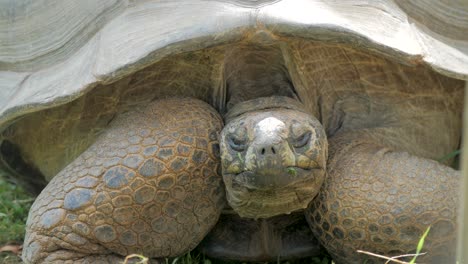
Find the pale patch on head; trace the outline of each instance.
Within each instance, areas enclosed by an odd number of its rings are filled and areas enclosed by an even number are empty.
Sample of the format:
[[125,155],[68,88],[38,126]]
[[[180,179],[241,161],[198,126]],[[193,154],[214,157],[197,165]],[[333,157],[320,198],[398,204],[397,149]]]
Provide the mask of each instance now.
[[274,138],[277,134],[278,135],[281,131],[286,129],[286,124],[282,121],[274,117],[268,117],[258,122],[258,123],[255,128],[255,129],[257,133],[265,136]]

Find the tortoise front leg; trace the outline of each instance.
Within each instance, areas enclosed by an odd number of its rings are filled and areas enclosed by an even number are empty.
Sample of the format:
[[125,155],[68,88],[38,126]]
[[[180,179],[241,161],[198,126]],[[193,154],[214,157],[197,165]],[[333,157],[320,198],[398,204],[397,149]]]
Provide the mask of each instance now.
[[456,214],[460,173],[435,161],[411,155],[405,152],[393,151],[370,140],[359,139],[358,135],[342,134],[328,140],[330,152],[327,171],[328,175],[321,192],[308,208],[306,215],[315,235],[332,255],[337,263],[365,263],[366,260],[378,262],[376,258],[357,253],[358,249],[388,256],[394,256],[415,252],[420,238],[427,228],[431,227],[422,252],[428,252],[425,256],[418,257],[418,261],[434,263],[454,263],[456,232]]
[[126,113],[116,118],[105,133],[87,150],[56,176],[38,197],[31,209],[26,228],[27,233],[24,245],[23,259],[27,263],[118,263],[127,255],[137,253],[151,258],[170,257],[182,254],[194,248],[215,224],[224,205],[224,188],[218,171],[219,161],[219,149],[217,135],[222,125],[221,118],[211,107],[201,101],[190,99],[172,99],[153,102],[149,105]]

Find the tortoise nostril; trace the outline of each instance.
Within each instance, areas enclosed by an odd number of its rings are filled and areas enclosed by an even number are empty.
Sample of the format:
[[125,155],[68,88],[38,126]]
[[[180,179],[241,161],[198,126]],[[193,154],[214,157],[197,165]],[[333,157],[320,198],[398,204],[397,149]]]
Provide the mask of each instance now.
[[258,152],[262,155],[276,155],[276,148],[273,146],[265,146],[267,147],[263,147],[259,148],[260,151]]

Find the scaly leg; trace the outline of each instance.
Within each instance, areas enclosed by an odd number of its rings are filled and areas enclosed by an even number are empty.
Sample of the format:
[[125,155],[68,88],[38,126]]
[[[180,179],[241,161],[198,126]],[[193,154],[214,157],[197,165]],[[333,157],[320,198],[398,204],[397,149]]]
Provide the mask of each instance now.
[[357,249],[388,256],[394,256],[415,252],[420,238],[428,227],[431,227],[422,252],[428,252],[423,256],[419,257],[418,261],[434,263],[454,263],[456,232],[456,214],[460,173],[435,161],[411,155],[405,152],[393,151],[372,140],[361,139],[358,134],[342,134],[329,139],[329,148],[330,152],[327,171],[328,175],[321,192],[308,208],[306,215],[315,235],[332,255],[337,263],[374,263],[381,263],[377,258],[357,253]]
[[221,177],[218,172],[219,160],[219,150],[217,135],[223,123],[216,111],[201,101],[190,99],[171,99],[157,101],[121,115],[112,122],[108,130],[87,150],[57,175],[40,194],[31,209],[27,224],[23,258],[26,263],[118,263],[127,255],[135,253],[152,258],[177,256],[193,249],[216,223],[224,204],[224,190]]

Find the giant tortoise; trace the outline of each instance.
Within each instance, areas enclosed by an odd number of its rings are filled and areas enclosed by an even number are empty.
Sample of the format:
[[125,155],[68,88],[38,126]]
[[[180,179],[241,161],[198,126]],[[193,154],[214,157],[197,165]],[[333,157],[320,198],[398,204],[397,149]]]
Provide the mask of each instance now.
[[425,243],[423,261],[437,263],[453,260],[456,224],[458,172],[435,160],[459,148],[464,81],[468,76],[468,5],[462,1],[422,1],[228,0],[210,1],[192,0],[150,1],[6,0],[0,2],[0,94],[1,168],[11,177],[32,192],[41,192],[32,207],[27,223],[23,257],[25,263],[116,263],[129,254],[138,253],[155,259],[181,255],[198,246],[202,252],[215,258],[248,261],[282,260],[317,255],[323,246],[338,263],[371,263],[381,261],[356,251],[363,250],[388,256],[414,253],[420,237],[430,225],[431,230]]

